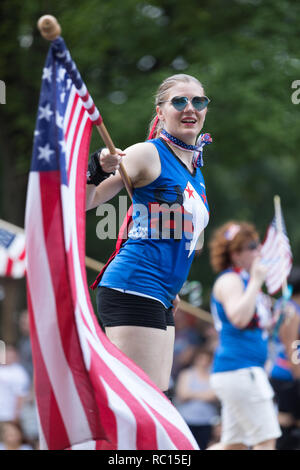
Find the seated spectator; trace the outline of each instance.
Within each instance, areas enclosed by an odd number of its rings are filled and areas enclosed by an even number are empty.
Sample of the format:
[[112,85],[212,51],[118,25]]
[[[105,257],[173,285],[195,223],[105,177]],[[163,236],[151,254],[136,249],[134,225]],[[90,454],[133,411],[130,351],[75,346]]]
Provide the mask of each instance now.
[[12,345],[6,345],[6,364],[0,366],[0,422],[9,421],[15,421],[19,419],[22,406],[23,406],[24,400],[28,393],[30,388],[30,379],[26,371],[18,361],[18,354],[16,348]]
[[32,446],[26,443],[24,435],[21,427],[19,423],[11,421],[1,423],[0,446],[0,450],[33,450]]
[[212,353],[203,346],[196,351],[192,365],[179,373],[176,389],[176,407],[189,426],[201,450],[206,449],[207,445],[211,441],[212,435],[213,424],[216,420],[218,413],[217,403],[215,394],[211,388],[209,383],[210,377],[210,372],[212,360]]

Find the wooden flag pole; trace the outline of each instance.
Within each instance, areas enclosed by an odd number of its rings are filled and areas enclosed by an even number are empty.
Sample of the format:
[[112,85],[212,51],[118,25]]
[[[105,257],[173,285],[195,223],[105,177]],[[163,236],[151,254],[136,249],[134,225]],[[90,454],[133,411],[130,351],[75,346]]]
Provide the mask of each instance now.
[[[52,41],[61,35],[61,28],[57,20],[54,16],[50,15],[45,15],[40,17],[37,23],[38,28],[42,36],[47,40]],[[104,143],[109,150],[111,155],[115,155],[117,154],[115,146],[105,126],[103,120],[100,125],[96,125],[97,130],[101,137]],[[128,175],[122,163],[120,163],[119,172],[122,178],[125,187],[131,200],[133,191],[132,184]]]

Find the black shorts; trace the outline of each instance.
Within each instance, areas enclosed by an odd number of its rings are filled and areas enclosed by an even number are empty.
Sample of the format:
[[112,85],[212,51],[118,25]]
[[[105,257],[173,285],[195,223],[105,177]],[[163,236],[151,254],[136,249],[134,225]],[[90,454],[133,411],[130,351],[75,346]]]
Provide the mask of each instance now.
[[125,293],[109,288],[101,286],[97,288],[97,292],[96,296],[98,313],[103,327],[122,326],[126,325],[156,328],[166,330],[168,326],[174,326],[174,319],[171,307],[168,309],[158,300],[132,294]]
[[292,414],[293,417],[298,420],[300,419],[300,381],[288,381],[275,379],[271,378],[270,381],[275,393],[275,398],[280,412]]

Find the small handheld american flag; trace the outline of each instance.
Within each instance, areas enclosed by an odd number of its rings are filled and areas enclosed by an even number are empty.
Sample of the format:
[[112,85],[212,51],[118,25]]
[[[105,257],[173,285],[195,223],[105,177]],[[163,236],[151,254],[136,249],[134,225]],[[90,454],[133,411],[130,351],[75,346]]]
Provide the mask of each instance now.
[[25,276],[25,237],[24,232],[17,227],[3,220],[0,220],[0,276],[16,278],[21,278]]
[[285,224],[280,205],[280,199],[275,196],[275,215],[267,231],[265,239],[261,249],[262,261],[268,266],[268,270],[265,282],[269,294],[273,295],[281,289],[285,290],[286,280],[292,268],[292,255],[290,243],[287,234]]

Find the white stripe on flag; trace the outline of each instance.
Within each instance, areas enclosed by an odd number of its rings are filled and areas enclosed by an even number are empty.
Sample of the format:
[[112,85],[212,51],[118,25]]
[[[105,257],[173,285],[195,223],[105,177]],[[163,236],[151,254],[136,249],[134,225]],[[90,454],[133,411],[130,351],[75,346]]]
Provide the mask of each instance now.
[[119,395],[114,392],[113,390],[103,378],[99,377],[106,391],[108,398],[108,403],[115,416],[117,423],[117,430],[118,450],[125,450],[136,449],[136,423],[135,416],[127,405],[125,401],[121,399]]

